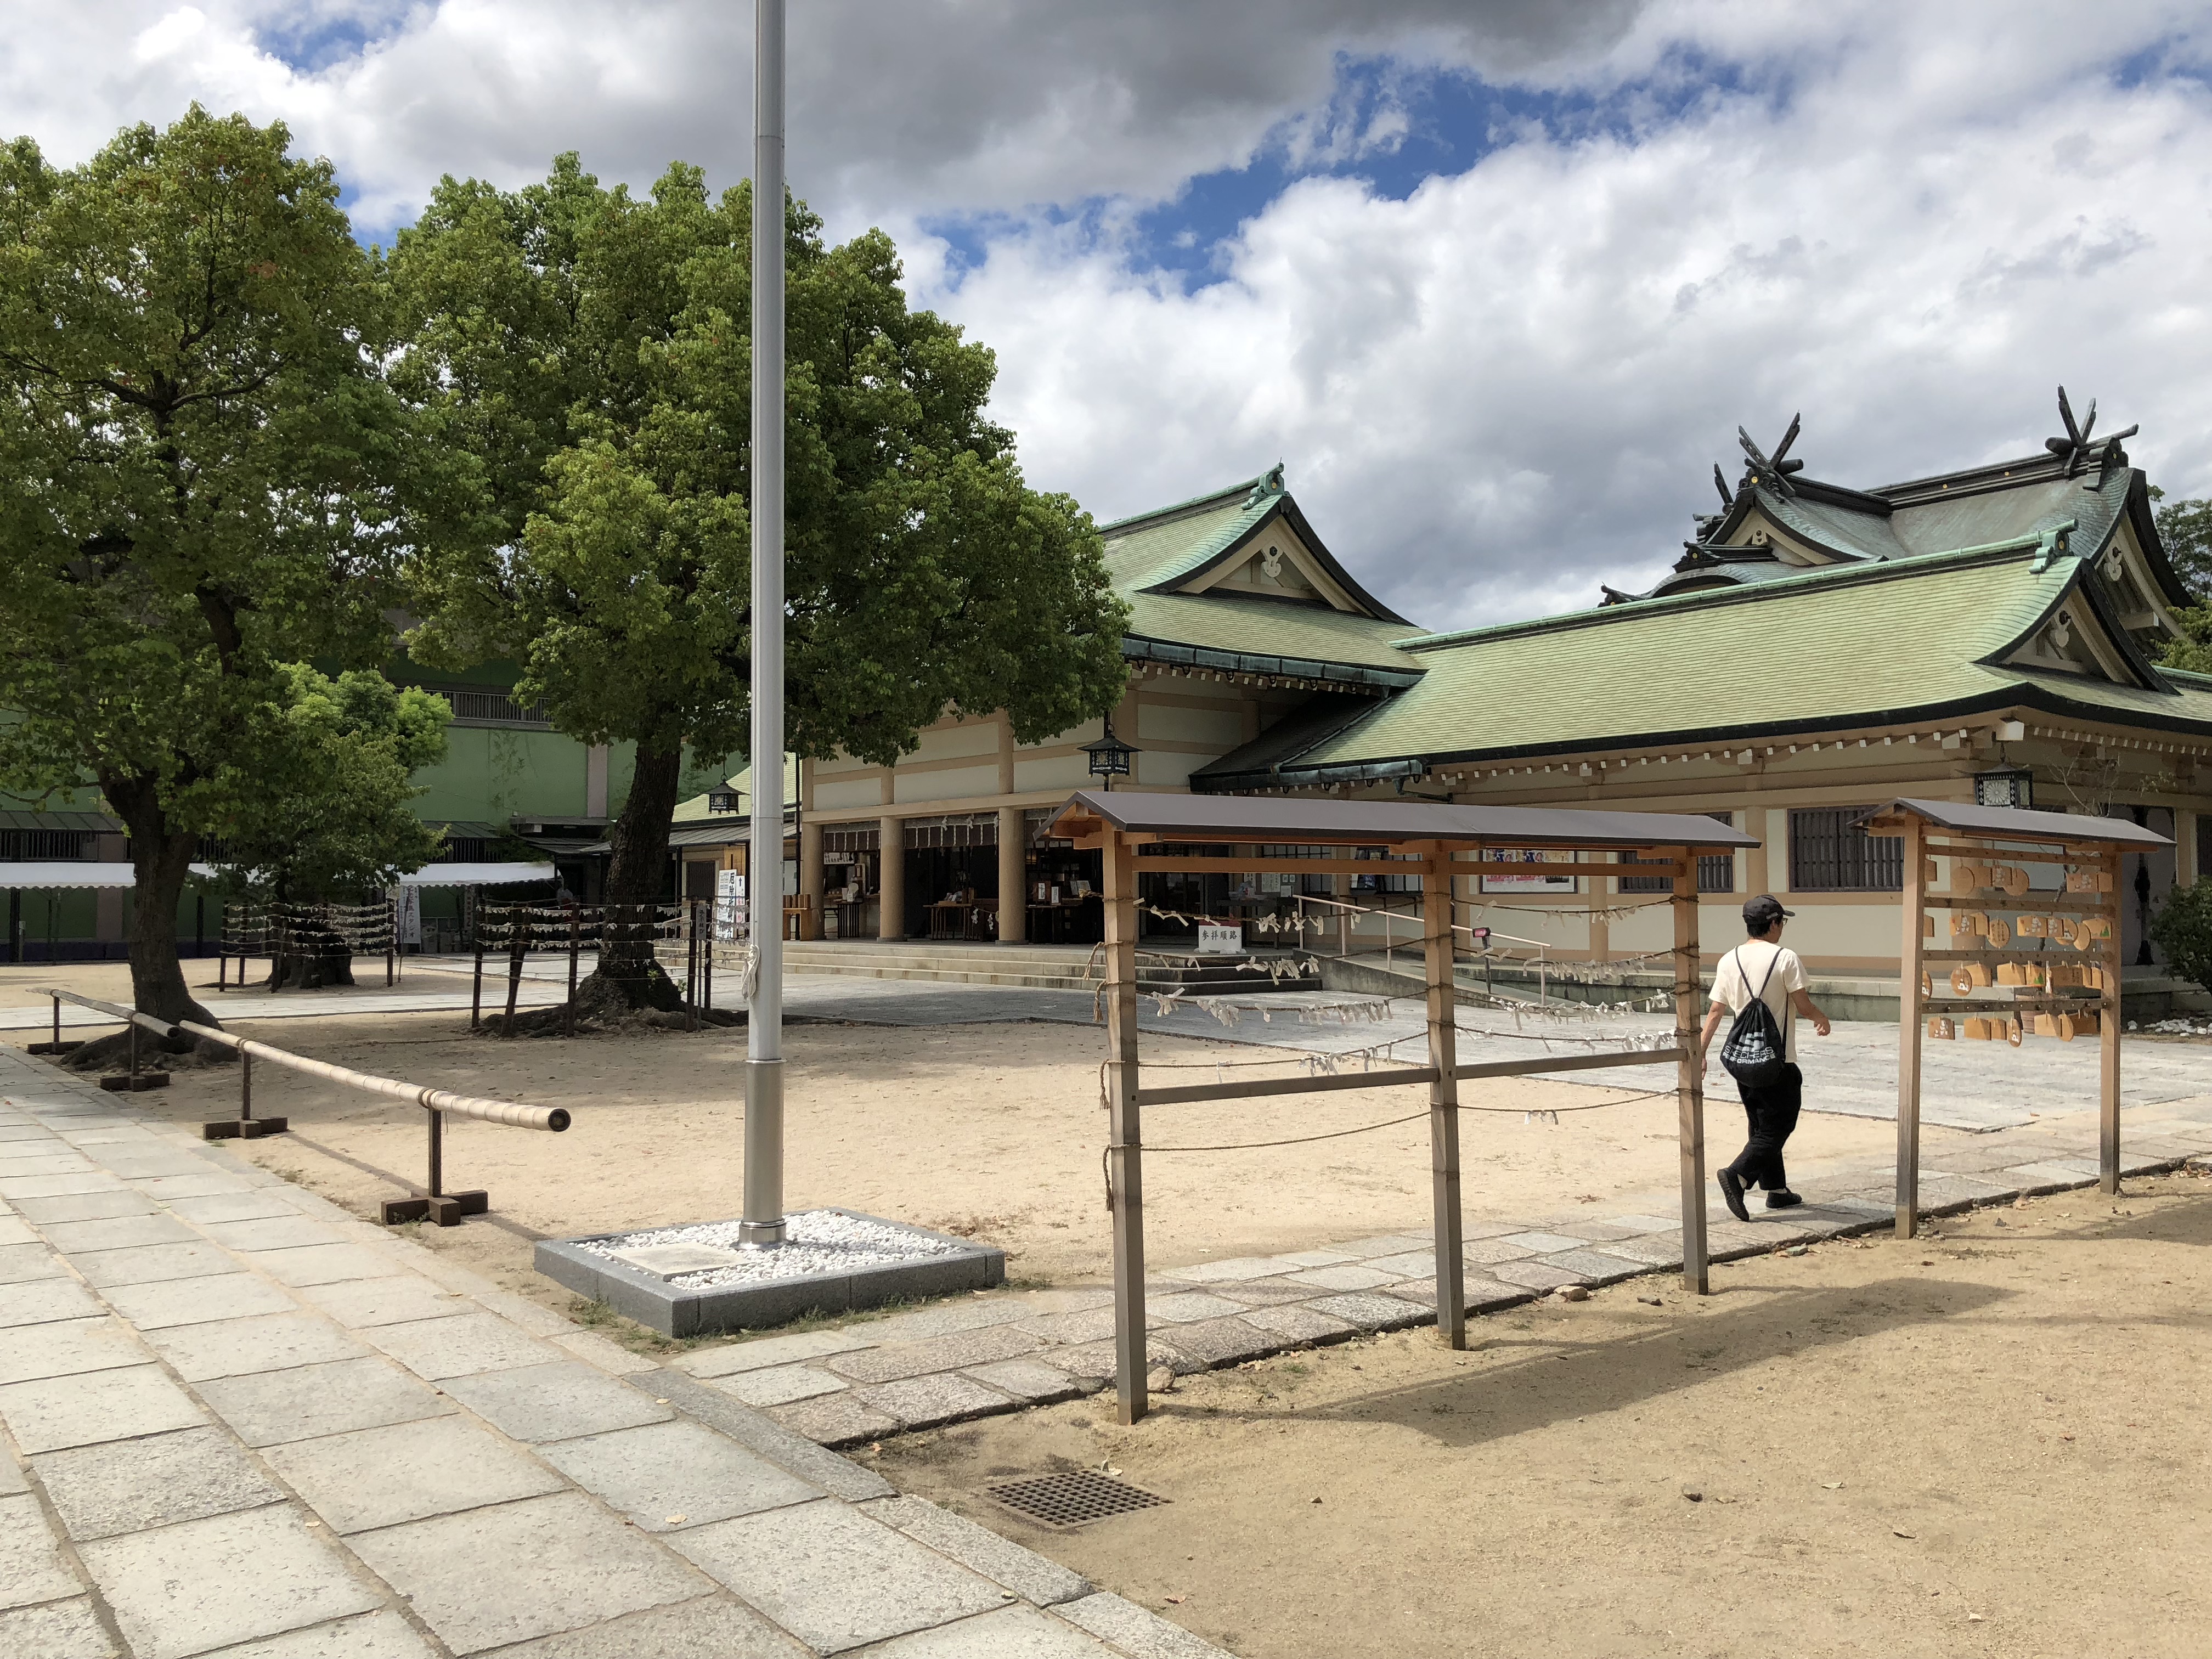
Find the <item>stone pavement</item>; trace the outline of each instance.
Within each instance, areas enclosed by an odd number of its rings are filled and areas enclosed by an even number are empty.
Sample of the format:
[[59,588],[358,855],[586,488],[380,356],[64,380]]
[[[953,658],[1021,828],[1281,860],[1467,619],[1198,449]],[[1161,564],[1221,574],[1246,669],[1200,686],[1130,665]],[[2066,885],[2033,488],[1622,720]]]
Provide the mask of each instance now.
[[911,1659],[1201,1659],[1219,1650],[1073,1573],[887,1484],[720,1389],[638,1358],[398,1237],[12,1049],[0,1049],[0,1649],[7,1659],[415,1659],[465,1654],[512,1659],[769,1659],[844,1653]]
[[[1115,1371],[1110,1291],[1101,1288],[979,1295],[872,1322],[692,1351],[669,1364],[830,1447],[1085,1395],[1107,1387]],[[1349,1239],[1275,1256],[1226,1259],[1155,1270],[1147,1289],[1151,1361],[1187,1374],[1288,1349],[1434,1322],[1435,1264],[1428,1237],[1401,1234]],[[1569,1285],[1599,1285],[1680,1268],[1679,1200],[1673,1188],[1626,1194],[1566,1213],[1465,1217],[1467,1307],[1474,1314],[1497,1310]],[[1923,1139],[1922,1203],[1930,1214],[2094,1183],[2098,1171],[2095,1114],[2079,1111],[2017,1129]],[[1720,1262],[1837,1235],[1887,1228],[1893,1222],[1893,1170],[1889,1162],[1791,1155],[1792,1182],[1819,1200],[1797,1208],[1735,1221],[1714,1197],[1708,1218],[1710,1252]],[[2137,1175],[2212,1158],[2212,1093],[2126,1114],[2123,1171]],[[1712,1145],[1733,1147],[1733,1103],[1711,1121]]]

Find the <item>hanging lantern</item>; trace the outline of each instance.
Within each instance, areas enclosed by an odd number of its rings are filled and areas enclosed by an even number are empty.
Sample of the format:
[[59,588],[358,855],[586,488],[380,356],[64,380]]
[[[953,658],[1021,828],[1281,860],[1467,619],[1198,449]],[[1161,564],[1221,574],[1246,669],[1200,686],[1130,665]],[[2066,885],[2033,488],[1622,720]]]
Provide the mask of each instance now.
[[741,799],[739,793],[733,789],[721,788],[708,791],[707,803],[708,811],[714,813],[735,813],[740,810]]
[[1135,746],[1118,739],[1113,731],[1109,719],[1104,721],[1102,738],[1079,746],[1088,757],[1088,769],[1091,775],[1103,781],[1103,787],[1110,792],[1112,778],[1115,775],[1129,775],[1132,771],[1132,757],[1141,750]]

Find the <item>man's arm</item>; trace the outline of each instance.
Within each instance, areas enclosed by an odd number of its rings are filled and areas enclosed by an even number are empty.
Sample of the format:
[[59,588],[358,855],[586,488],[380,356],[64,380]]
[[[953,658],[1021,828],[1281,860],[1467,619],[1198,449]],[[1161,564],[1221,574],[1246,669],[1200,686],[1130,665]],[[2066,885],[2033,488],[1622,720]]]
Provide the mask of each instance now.
[[1717,1001],[1711,1005],[1699,1039],[1698,1057],[1701,1069],[1706,1066],[1715,1034],[1723,1019],[1729,1014],[1729,1011],[1726,1004]]
[[1798,988],[1790,993],[1792,1003],[1797,1012],[1810,1020],[1817,1035],[1824,1037],[1831,1033],[1831,1023],[1827,1016],[1814,1003],[1807,991]]

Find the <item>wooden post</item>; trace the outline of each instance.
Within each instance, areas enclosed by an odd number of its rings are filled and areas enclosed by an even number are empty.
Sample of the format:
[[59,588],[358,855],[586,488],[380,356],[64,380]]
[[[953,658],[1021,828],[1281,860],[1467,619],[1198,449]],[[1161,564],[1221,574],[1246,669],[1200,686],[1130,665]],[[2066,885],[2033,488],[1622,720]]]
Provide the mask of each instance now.
[[1455,989],[1452,922],[1453,856],[1449,849],[1435,849],[1424,868],[1422,881],[1428,1061],[1437,1075],[1430,1086],[1432,1177],[1432,1219],[1439,1335],[1445,1346],[1459,1350],[1466,1346],[1460,1150],[1455,1034]]
[[240,1076],[241,1086],[240,1119],[241,1125],[252,1120],[251,1084],[252,1054],[248,1052],[240,1052]]
[[699,906],[696,900],[689,900],[685,902],[684,933],[687,943],[687,969],[684,989],[688,1029],[696,1030],[699,1022],[699,986],[702,944],[698,922]]
[[530,941],[529,929],[531,925],[525,918],[528,913],[526,908],[520,905],[509,905],[508,973],[505,1007],[504,1037],[514,1038],[517,1000],[525,955]]
[[1135,954],[1136,877],[1133,851],[1109,830],[1102,858],[1105,983],[1103,992],[1108,1026],[1109,1200],[1112,1213],[1118,1419],[1125,1425],[1139,1421],[1147,1412],[1147,1358]]
[[1921,984],[1925,968],[1924,919],[1926,915],[1923,821],[1908,812],[1903,824],[1903,890],[1901,900],[1900,999],[1894,1227],[1899,1239],[1911,1239],[1917,1230],[1920,1103],[1924,1026]]
[[1028,891],[1026,858],[1026,813],[1021,807],[1004,806],[998,810],[998,941],[1004,945],[1025,942]]
[[386,960],[386,968],[387,989],[394,985],[398,950],[398,901],[396,896],[387,894],[387,919]]
[[902,939],[905,935],[905,902],[903,820],[886,816],[879,820],[878,879],[879,918],[878,939],[888,942]]
[[579,905],[572,897],[568,903],[569,927],[569,944],[566,1011],[564,1019],[564,1036],[574,1036],[580,937]]
[[471,929],[474,944],[474,963],[471,1015],[471,1030],[477,1030],[481,1025],[481,995],[483,986],[484,951],[481,930],[482,920],[480,913],[475,919],[475,925]]
[[2095,866],[2106,872],[2112,891],[2099,896],[2106,901],[2100,913],[2108,920],[2112,933],[2096,955],[2103,969],[2107,986],[2099,999],[2100,1059],[2100,1191],[2115,1196],[2119,1191],[2120,1125],[2120,1039],[2122,1026],[2123,931],[2119,873],[2124,864],[2124,858],[2107,850]]
[[1674,927],[1672,961],[1676,1021],[1675,1044],[1684,1055],[1678,1062],[1678,1127],[1682,1220],[1683,1287],[1691,1295],[1709,1293],[1703,1103],[1703,1057],[1698,1049],[1702,993],[1699,969],[1699,915],[1694,857],[1689,848],[1670,848],[1669,855],[1679,860],[1671,902]]

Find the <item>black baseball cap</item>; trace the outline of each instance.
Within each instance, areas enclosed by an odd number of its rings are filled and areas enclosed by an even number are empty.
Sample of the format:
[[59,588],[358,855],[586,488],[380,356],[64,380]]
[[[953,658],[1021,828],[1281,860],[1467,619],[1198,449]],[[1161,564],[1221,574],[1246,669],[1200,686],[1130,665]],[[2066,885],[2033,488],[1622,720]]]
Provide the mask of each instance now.
[[1754,926],[1762,931],[1778,921],[1794,917],[1796,913],[1784,908],[1778,900],[1771,895],[1763,894],[1747,900],[1742,908],[1742,915],[1747,925]]

